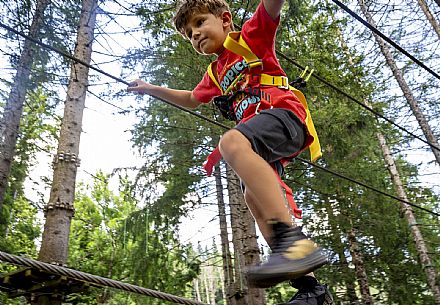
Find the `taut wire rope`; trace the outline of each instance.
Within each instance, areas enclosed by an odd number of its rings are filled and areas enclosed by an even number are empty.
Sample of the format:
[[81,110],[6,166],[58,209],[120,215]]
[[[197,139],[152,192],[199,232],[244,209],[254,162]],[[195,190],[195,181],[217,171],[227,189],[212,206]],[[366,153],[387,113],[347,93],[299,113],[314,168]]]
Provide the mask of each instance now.
[[[28,39],[34,43],[55,52],[68,58],[89,68],[110,78],[129,86],[130,83],[122,79],[102,70],[91,65],[79,59],[68,53],[43,43],[0,22],[0,26],[26,39]],[[378,193],[397,200],[398,201],[403,202],[413,207],[424,211],[429,213],[433,215],[440,216],[440,213],[435,212],[424,208],[416,204],[401,199],[395,196],[389,194],[348,177],[325,168],[313,163],[307,161],[301,158],[296,158],[304,163],[311,165],[319,169],[324,170],[335,175],[340,178],[350,181],[359,185],[365,187]],[[225,129],[228,130],[231,128],[226,125],[209,118],[191,110],[184,107],[167,101],[152,95],[151,96],[163,102],[193,115],[199,118],[209,122]],[[371,108],[366,106],[368,110]]]
[[336,4],[348,13],[354,18],[360,22],[369,29],[387,42],[402,53],[428,72],[438,79],[440,79],[440,75],[427,66],[408,52],[395,42],[381,32],[375,27],[363,19],[358,15],[347,7],[346,5],[341,2],[337,0],[331,0]]
[[32,259],[21,257],[0,251],[0,260],[6,262],[13,264],[32,268],[47,272],[61,276],[67,276],[76,280],[97,285],[103,287],[109,287],[156,298],[180,304],[193,305],[208,305],[208,304],[180,297],[150,289],[134,285],[87,273],[64,267],[47,263]]
[[[0,22],[0,26],[24,38],[33,42],[34,43],[54,52],[55,52],[89,68],[112,79],[122,83],[128,86],[130,85],[130,83],[122,79],[100,69],[77,58],[68,53],[53,47],[42,42],[29,36],[14,29]],[[179,109],[183,111],[205,120],[220,127],[229,129],[230,127],[211,119],[191,110],[179,105],[174,104],[158,97],[153,95],[149,95],[163,102]]]

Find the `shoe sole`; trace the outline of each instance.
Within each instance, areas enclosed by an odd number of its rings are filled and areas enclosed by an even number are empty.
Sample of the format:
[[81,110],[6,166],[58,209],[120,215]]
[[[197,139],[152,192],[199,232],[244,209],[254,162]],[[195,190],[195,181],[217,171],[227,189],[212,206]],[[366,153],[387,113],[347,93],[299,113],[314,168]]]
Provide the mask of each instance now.
[[[328,259],[319,252],[321,251],[315,251],[306,258],[295,261],[295,264],[290,264],[292,265],[291,269],[286,268],[286,265],[281,266],[278,268],[272,268],[269,270],[264,271],[260,270],[256,270],[256,272],[249,270],[246,274],[247,279],[250,287],[261,288],[266,288],[271,287],[281,282],[298,278],[311,272],[315,270],[328,263]],[[299,270],[298,266],[304,267]]]

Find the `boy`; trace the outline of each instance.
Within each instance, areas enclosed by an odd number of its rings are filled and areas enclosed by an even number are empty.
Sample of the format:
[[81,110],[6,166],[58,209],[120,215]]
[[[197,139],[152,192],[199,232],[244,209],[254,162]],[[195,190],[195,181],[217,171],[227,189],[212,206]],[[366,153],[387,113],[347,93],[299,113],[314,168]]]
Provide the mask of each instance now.
[[[194,49],[201,54],[214,54],[218,56],[200,82],[193,91],[171,89],[157,86],[138,80],[131,83],[127,90],[143,94],[148,94],[185,107],[194,108],[213,99],[225,115],[238,123],[234,128],[226,132],[221,138],[218,149],[222,156],[242,180],[246,202],[267,242],[273,250],[266,263],[252,267],[246,273],[250,285],[256,287],[269,287],[289,279],[299,291],[287,304],[332,304],[330,295],[326,287],[319,284],[310,272],[325,264],[327,260],[315,243],[309,239],[301,232],[301,228],[294,226],[280,186],[280,181],[274,169],[282,172],[282,162],[287,158],[294,156],[309,146],[313,139],[305,125],[306,111],[296,96],[288,88],[287,79],[275,56],[275,36],[279,21],[283,0],[262,0],[253,17],[244,24],[240,34],[232,32],[233,28],[232,16],[227,3],[223,0],[184,0],[178,8],[174,21],[177,30],[190,41]],[[240,55],[225,46],[233,38],[245,40],[240,44],[251,50],[251,55]],[[263,74],[271,80],[281,82],[277,86],[265,84],[262,79]]]

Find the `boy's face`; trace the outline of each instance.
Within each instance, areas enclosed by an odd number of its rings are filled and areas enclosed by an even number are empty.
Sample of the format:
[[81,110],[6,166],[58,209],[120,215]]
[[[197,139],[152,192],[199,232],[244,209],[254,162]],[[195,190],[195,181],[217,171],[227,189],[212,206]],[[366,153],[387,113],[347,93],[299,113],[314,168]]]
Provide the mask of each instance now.
[[223,43],[225,40],[230,29],[231,16],[230,12],[225,11],[220,16],[216,16],[210,13],[193,14],[185,28],[185,32],[193,47],[199,54],[220,54],[223,49]]

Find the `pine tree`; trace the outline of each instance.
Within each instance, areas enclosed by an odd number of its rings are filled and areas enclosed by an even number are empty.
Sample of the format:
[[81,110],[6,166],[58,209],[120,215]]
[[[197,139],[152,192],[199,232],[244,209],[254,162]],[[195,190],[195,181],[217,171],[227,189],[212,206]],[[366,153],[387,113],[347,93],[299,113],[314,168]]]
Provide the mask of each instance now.
[[[29,85],[29,78],[35,54],[35,47],[31,41],[25,40],[22,52],[17,67],[17,71],[4,109],[2,118],[0,122],[0,211],[1,214],[2,208],[9,175],[14,156],[19,130],[19,125],[23,110],[23,107],[26,96],[26,92]],[[38,39],[40,36],[40,31],[43,23],[45,11],[50,2],[49,0],[41,0],[37,1],[33,19],[29,31],[28,35],[33,38]],[[0,215],[0,225],[4,224],[4,218]]]
[[[54,164],[54,174],[49,202],[46,207],[46,217],[41,248],[39,254],[39,259],[46,262],[65,264],[68,256],[68,247],[71,217],[73,217],[76,172],[78,164],[79,141],[81,132],[81,124],[88,82],[88,76],[89,68],[75,62],[72,66],[60,136]],[[97,0],[84,0],[78,30],[77,43],[74,54],[75,57],[87,63],[91,62],[91,57],[97,6]],[[47,304],[61,304],[61,300],[56,296],[40,296],[32,303],[40,305]]]
[[[390,49],[383,39],[373,32],[374,36],[386,61],[402,91],[427,140],[432,145],[431,148],[437,162],[440,166],[440,146],[437,138],[428,122],[426,116],[420,111],[420,107],[405,79],[402,72],[398,67],[395,59]],[[364,15],[365,15],[366,19],[372,26],[377,27],[368,9],[363,0],[359,0],[358,2]]]

